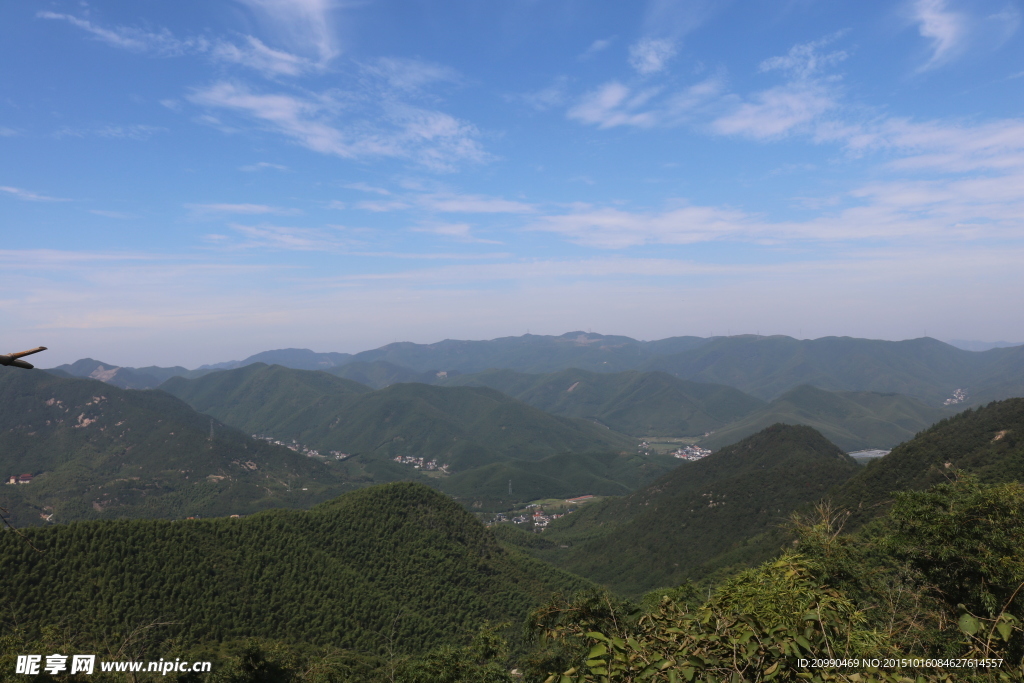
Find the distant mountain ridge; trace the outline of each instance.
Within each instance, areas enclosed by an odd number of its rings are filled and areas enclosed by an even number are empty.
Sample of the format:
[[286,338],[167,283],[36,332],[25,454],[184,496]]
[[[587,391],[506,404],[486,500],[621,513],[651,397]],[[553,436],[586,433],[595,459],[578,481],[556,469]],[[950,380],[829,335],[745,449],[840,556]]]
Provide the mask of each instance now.
[[[106,381],[142,389],[150,377],[158,384],[171,375],[193,377],[220,369],[240,367],[259,361],[303,369],[325,370],[376,386],[410,381],[443,382],[447,376],[503,369],[535,375],[575,368],[592,372],[662,371],[684,380],[730,386],[763,400],[771,400],[804,383],[829,391],[899,393],[939,406],[959,388],[967,393],[967,406],[1024,395],[1024,345],[968,352],[928,337],[896,342],[842,337],[799,340],[784,336],[678,337],[646,342],[620,336],[573,332],[558,336],[527,335],[482,341],[446,340],[432,344],[401,342],[356,354],[318,353],[302,349],[267,351],[247,358],[188,371],[181,368],[120,368],[105,365],[106,371],[117,369]],[[73,364],[56,368],[73,375],[86,377],[96,371],[95,360],[93,366]]]
[[40,524],[42,519],[64,523],[75,520],[132,517],[183,518],[187,516],[246,514],[273,507],[305,507],[354,487],[321,461],[252,438],[190,408],[187,404],[163,392],[124,390],[93,380],[59,377],[49,374],[0,367],[0,476],[35,475],[28,485],[0,486],[0,504],[9,509],[16,524]]
[[715,450],[744,438],[776,423],[803,424],[813,427],[829,440],[848,452],[870,448],[890,448],[914,437],[914,435],[954,412],[955,407],[933,407],[918,399],[897,394],[886,394],[871,392],[831,392],[807,385],[802,385],[788,391],[768,404],[719,429],[713,434],[700,442],[701,446]]
[[[850,479],[861,467],[811,427],[776,424],[694,463],[687,463],[624,498],[613,498],[588,506],[551,524],[544,536],[555,548],[539,555],[561,567],[622,592],[637,595],[655,588],[678,585],[688,578],[699,578],[725,563],[763,560],[777,552],[783,540],[776,531],[794,509],[823,497],[831,488]],[[572,545],[569,550],[557,550],[557,545]]]

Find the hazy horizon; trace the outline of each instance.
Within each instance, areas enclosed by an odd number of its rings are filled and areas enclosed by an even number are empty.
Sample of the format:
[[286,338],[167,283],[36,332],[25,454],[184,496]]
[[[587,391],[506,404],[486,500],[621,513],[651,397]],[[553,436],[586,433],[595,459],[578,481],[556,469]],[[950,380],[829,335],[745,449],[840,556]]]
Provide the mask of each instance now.
[[[311,351],[315,353],[345,353],[354,355],[364,351],[372,350],[387,345],[387,343],[375,347],[361,348],[353,350],[345,350],[334,348],[313,349],[306,346],[294,345],[262,349],[258,351],[235,357],[216,360],[208,360],[192,365],[184,365],[180,363],[141,362],[131,363],[118,363],[107,357],[81,356],[60,362],[42,361],[43,356],[34,356],[37,366],[43,369],[51,369],[87,358],[118,367],[145,367],[149,366],[168,367],[182,366],[191,370],[223,363],[240,362],[259,353],[294,349]],[[1009,342],[1001,341],[991,342],[976,340],[937,340],[964,350],[979,352],[992,349],[1024,345],[1024,342]],[[611,335],[597,332],[578,330],[571,330],[560,334],[544,335],[530,332],[538,336],[562,336],[578,332],[582,332],[589,335],[610,336],[626,336],[641,342],[659,341],[659,339],[643,339],[629,335]],[[463,341],[490,341],[501,337],[486,339],[460,339],[449,337],[426,342],[411,342],[404,340],[397,341],[421,344],[433,344],[448,340]],[[718,337],[733,336],[785,336],[797,339],[809,340],[822,338],[802,338],[789,335],[759,335],[755,332],[732,335],[714,335]],[[906,341],[914,338],[902,339],[881,340],[882,341]],[[48,349],[45,353],[49,356],[54,349]],[[702,336],[700,335],[673,335],[677,336]],[[514,337],[519,335],[505,335]]]
[[399,340],[477,339],[590,328],[647,339],[746,333],[883,338],[1024,339],[1024,315],[1012,292],[1024,290],[1024,141],[1021,6],[998,0],[930,0],[752,3],[715,1],[437,3],[300,0],[102,4],[53,0],[0,5],[0,58],[6,67],[0,109],[0,293],[5,349],[50,346],[46,364],[91,357],[132,365],[199,365],[294,345],[352,352]]

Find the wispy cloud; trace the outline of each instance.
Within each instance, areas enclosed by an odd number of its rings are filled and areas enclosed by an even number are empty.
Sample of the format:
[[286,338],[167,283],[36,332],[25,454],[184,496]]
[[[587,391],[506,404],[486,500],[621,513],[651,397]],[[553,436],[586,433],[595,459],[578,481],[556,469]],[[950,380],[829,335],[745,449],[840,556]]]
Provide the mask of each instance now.
[[404,92],[420,92],[428,86],[445,82],[456,83],[460,81],[461,77],[457,71],[447,66],[419,60],[390,57],[385,57],[363,63],[361,67],[364,72],[382,80],[387,87]]
[[568,78],[564,76],[559,76],[548,86],[539,90],[530,92],[504,95],[504,99],[509,102],[516,102],[524,104],[537,111],[543,111],[562,106],[568,101]]
[[128,124],[126,125],[108,125],[96,127],[78,127],[64,126],[54,131],[51,135],[57,139],[70,137],[81,138],[91,137],[143,141],[150,139],[153,135],[168,131],[164,127],[141,124]]
[[911,11],[913,19],[917,25],[920,35],[931,43],[931,55],[928,61],[919,68],[923,71],[941,65],[957,54],[962,48],[967,35],[966,16],[948,9],[946,0],[914,0]]
[[580,61],[585,61],[604,51],[613,44],[615,37],[613,36],[608,38],[594,40],[586,50],[576,58]]
[[429,210],[438,212],[459,213],[532,213],[536,208],[527,203],[499,198],[476,195],[446,194],[426,194],[415,199],[418,205]]
[[218,60],[251,68],[268,75],[298,76],[316,67],[314,63],[307,59],[287,52],[269,47],[256,37],[246,35],[242,46],[224,40],[216,42],[211,51],[211,55]]
[[287,166],[269,162],[258,162],[254,164],[241,166],[238,170],[245,172],[256,172],[271,169],[281,171],[287,171],[291,170]]
[[18,131],[12,128],[0,126],[0,137],[12,137],[18,135]]
[[629,63],[640,75],[650,75],[661,71],[665,69],[669,60],[676,55],[677,49],[673,41],[663,38],[651,38],[647,37],[640,40],[629,48]]
[[321,63],[330,62],[340,51],[334,31],[333,12],[335,5],[334,0],[240,0],[243,4],[255,11],[264,21],[266,27],[277,34],[279,38],[299,51],[312,49]]
[[254,249],[254,248],[297,251],[336,250],[346,247],[347,243],[331,233],[322,230],[265,224],[255,225],[245,225],[232,222],[229,227],[244,238],[242,242],[229,244],[230,248]]
[[71,201],[68,199],[52,197],[35,193],[21,188],[6,186],[0,186],[0,191],[7,193],[19,199],[28,201],[43,202],[60,202]]
[[124,212],[104,210],[89,210],[89,213],[108,218],[123,220],[131,219],[137,217],[133,214]]
[[346,188],[359,191],[387,196],[392,194],[389,190],[376,186],[372,186],[367,183],[360,181],[361,182],[349,183],[342,186]]
[[278,215],[292,215],[301,213],[300,209],[275,207],[261,204],[241,203],[237,204],[231,203],[213,203],[211,204],[186,204],[185,208],[197,214],[265,215],[269,214]]
[[429,233],[463,242],[472,243],[503,244],[500,241],[481,238],[473,234],[473,227],[466,223],[442,223],[438,224],[426,224],[411,228],[411,231]]
[[76,16],[48,11],[41,11],[35,16],[45,19],[65,21],[87,32],[95,38],[113,47],[140,53],[149,52],[164,56],[175,56],[209,49],[209,42],[204,38],[199,38],[182,40],[175,37],[167,29],[157,32],[153,32],[131,27],[122,26],[110,28],[104,27]]
[[[193,103],[205,107],[230,111],[253,119],[313,151],[345,158],[371,157],[375,156],[408,158],[435,170],[450,170],[458,163],[483,161],[486,157],[477,140],[477,131],[472,125],[442,112],[426,109],[391,98],[379,99],[355,92],[354,102],[350,97],[346,108],[331,94],[308,96],[281,93],[269,94],[255,92],[245,85],[223,81],[194,91],[187,98]],[[348,116],[353,105],[359,105],[365,116]],[[378,115],[375,119],[368,115],[375,109]]]
[[212,40],[204,37],[179,38],[166,29],[151,31],[129,26],[117,26],[107,27],[73,15],[45,11],[37,13],[38,18],[65,21],[85,31],[98,40],[112,47],[142,54],[148,54],[160,57],[176,57],[192,54],[207,55],[214,60],[255,70],[267,76],[296,76],[321,67],[321,63],[281,50],[272,48],[256,37],[249,35],[241,36],[241,45],[223,38]]

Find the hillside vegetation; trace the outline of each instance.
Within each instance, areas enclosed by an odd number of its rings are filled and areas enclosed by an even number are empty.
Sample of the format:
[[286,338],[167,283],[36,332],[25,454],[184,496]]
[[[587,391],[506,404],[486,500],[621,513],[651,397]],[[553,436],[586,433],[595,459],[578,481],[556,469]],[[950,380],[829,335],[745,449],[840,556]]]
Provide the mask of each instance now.
[[76,523],[25,531],[31,546],[14,533],[0,533],[0,611],[4,624],[72,624],[81,638],[115,642],[137,627],[160,622],[159,636],[190,644],[258,636],[293,643],[322,644],[380,655],[389,649],[412,654],[443,643],[456,643],[488,621],[520,620],[553,591],[575,591],[587,583],[532,559],[503,549],[488,530],[449,498],[419,484],[398,483],[352,492],[308,511],[270,511],[245,518],[174,522],[150,520]]
[[540,554],[564,568],[626,594],[636,595],[657,587],[677,585],[689,578],[698,578],[723,565],[761,560],[777,552],[782,542],[776,531],[793,511],[824,496],[830,489],[852,477],[860,466],[810,427],[777,424],[696,462],[685,464],[624,498],[610,499],[589,506],[552,524],[544,537],[555,544],[573,546]]
[[835,502],[854,511],[854,522],[861,522],[879,514],[892,502],[895,492],[907,490],[920,490],[948,480],[958,472],[971,473],[984,483],[1024,482],[1024,399],[1017,398],[993,403],[944,419],[912,440],[897,447],[884,457],[872,462],[835,492]]
[[636,436],[699,436],[745,416],[764,405],[761,401],[728,386],[696,383],[682,380],[660,372],[639,373],[634,371],[615,373],[599,373],[576,369],[569,369],[554,373],[534,375],[507,370],[493,370],[481,373],[455,376],[447,381],[449,385],[488,386],[533,406],[554,414],[597,421],[613,430]]
[[535,460],[562,452],[634,449],[634,440],[586,421],[554,416],[484,387],[442,387],[419,384],[396,384],[377,391],[325,373],[293,370],[277,366],[254,365],[187,380],[176,378],[165,383],[162,388],[203,411],[247,431],[292,439],[324,449],[353,453],[388,461],[397,456],[417,456],[450,464],[454,472],[508,459]]
[[988,400],[1019,395],[1024,387],[1024,346],[995,349],[983,352],[965,351],[928,337],[897,342],[844,337],[828,337],[811,340],[799,340],[784,336],[765,337],[744,335],[716,339],[693,349],[649,360],[640,369],[659,370],[693,381],[725,384],[766,400],[776,398],[791,388],[806,384],[831,391],[897,393],[915,397],[938,406],[958,388],[966,390],[969,397]]
[[896,394],[883,394],[871,392],[829,392],[806,384],[790,390],[768,404],[735,421],[720,428],[713,434],[700,442],[701,446],[714,450],[738,441],[775,423],[801,424],[813,427],[830,441],[847,452],[869,448],[889,448],[912,438],[917,433],[953,412],[953,408],[933,407],[918,399]]
[[9,509],[17,525],[89,519],[132,517],[179,518],[189,516],[244,514],[273,507],[306,507],[351,488],[325,464],[280,447],[252,440],[249,436],[197,412],[178,399],[161,392],[122,390],[95,380],[67,379],[45,373],[0,367],[0,474],[5,484],[10,476],[33,475],[32,483],[0,486],[0,504]]

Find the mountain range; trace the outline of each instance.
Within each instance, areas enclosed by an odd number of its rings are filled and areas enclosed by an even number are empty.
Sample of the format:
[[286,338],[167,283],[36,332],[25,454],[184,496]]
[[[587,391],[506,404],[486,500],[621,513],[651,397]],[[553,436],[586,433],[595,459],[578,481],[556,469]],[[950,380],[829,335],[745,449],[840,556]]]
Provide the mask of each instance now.
[[171,376],[193,377],[220,369],[231,369],[258,362],[295,368],[325,370],[345,375],[343,368],[351,365],[352,378],[378,388],[390,383],[416,381],[443,382],[456,373],[467,374],[502,368],[528,374],[544,374],[574,368],[594,372],[661,371],[688,381],[727,385],[763,400],[771,400],[796,387],[805,384],[832,391],[896,393],[915,397],[938,406],[961,388],[971,405],[1024,394],[1024,346],[994,348],[984,351],[967,351],[927,337],[897,342],[840,337],[800,340],[785,336],[675,337],[657,341],[640,341],[622,336],[574,332],[558,336],[527,335],[483,341],[446,340],[432,344],[396,343],[355,354],[315,352],[301,349],[266,351],[242,360],[205,366],[191,371],[180,368],[122,368],[88,359],[54,369],[76,376],[91,376],[130,388],[153,388]]
[[[283,447],[260,441],[196,411],[165,392],[125,390],[94,380],[70,379],[39,372],[0,367],[0,472],[6,485],[0,486],[0,504],[9,510],[16,525],[123,517],[170,517],[245,514],[273,507],[307,507],[354,487],[322,460],[305,457]],[[31,483],[8,485],[9,478],[31,475]]]

